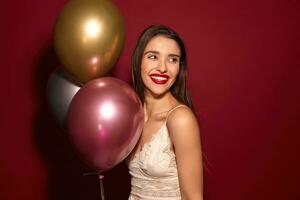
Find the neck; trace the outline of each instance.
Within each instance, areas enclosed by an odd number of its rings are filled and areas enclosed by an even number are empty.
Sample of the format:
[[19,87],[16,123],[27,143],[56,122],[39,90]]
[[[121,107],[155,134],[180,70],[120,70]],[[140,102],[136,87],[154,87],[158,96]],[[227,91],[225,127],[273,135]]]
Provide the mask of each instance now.
[[177,101],[173,95],[172,96],[171,92],[169,92],[165,94],[158,97],[153,97],[155,96],[145,94],[144,110],[146,115],[146,119],[148,119],[152,116],[156,114],[165,112],[171,109],[177,102]]

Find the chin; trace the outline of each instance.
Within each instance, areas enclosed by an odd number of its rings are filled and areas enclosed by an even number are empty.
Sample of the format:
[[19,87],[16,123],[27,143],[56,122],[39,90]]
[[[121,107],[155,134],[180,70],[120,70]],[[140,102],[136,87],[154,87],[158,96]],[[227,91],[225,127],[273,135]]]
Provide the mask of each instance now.
[[145,95],[149,95],[155,97],[153,98],[158,98],[162,97],[170,92],[171,92],[170,89],[174,83],[172,80],[164,85],[158,85],[154,84],[151,80],[147,80],[146,84],[144,84],[145,86]]
[[171,91],[169,89],[165,90],[150,90],[148,88],[146,94],[153,96],[155,98],[160,98],[164,96],[165,95]]

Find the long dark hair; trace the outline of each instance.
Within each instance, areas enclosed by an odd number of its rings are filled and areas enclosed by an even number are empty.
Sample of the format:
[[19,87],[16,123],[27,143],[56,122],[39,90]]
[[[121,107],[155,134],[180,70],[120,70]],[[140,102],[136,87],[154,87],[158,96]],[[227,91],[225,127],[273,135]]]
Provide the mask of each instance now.
[[132,56],[132,73],[133,85],[142,102],[144,102],[144,85],[141,76],[141,63],[145,48],[149,41],[154,37],[160,35],[164,36],[175,41],[178,45],[180,49],[181,54],[180,59],[180,64],[178,77],[170,89],[173,96],[180,102],[188,106],[194,111],[194,108],[190,97],[186,87],[186,71],[187,65],[186,52],[184,44],[182,40],[176,32],[170,28],[164,25],[152,25],[144,30],[141,34],[139,38]]

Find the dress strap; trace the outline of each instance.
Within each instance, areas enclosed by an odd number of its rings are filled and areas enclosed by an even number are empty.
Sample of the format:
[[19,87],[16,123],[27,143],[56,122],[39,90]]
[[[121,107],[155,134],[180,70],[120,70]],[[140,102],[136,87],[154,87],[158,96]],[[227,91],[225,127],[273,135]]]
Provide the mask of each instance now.
[[176,106],[170,110],[168,112],[166,118],[165,123],[167,123],[168,118],[171,113],[176,109],[180,107],[189,107],[183,104],[179,104],[181,105]]

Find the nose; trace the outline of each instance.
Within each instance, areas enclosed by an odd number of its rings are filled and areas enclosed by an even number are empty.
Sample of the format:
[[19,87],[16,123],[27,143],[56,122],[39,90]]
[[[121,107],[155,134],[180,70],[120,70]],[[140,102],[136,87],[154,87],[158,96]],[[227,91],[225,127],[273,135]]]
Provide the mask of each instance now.
[[158,69],[158,71],[162,73],[166,73],[167,71],[167,63],[163,61],[162,60],[159,64]]

